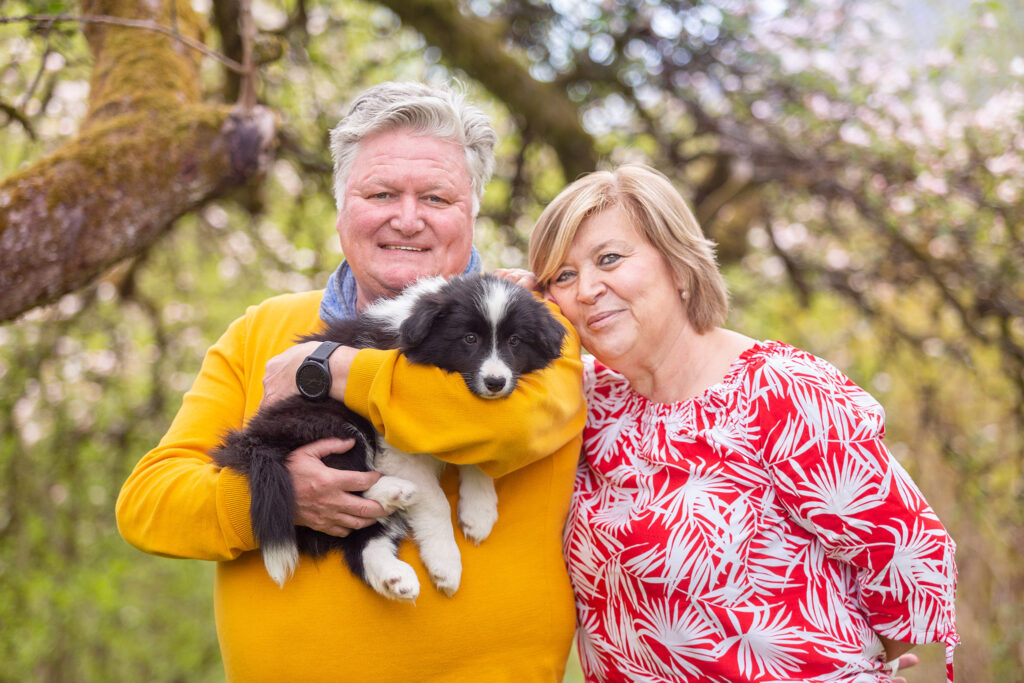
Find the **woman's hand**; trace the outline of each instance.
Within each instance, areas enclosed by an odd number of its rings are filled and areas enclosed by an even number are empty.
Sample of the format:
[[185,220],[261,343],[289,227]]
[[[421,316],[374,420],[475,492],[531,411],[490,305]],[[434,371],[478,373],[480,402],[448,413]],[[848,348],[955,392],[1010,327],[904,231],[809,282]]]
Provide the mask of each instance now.
[[919,663],[920,659],[917,655],[908,653],[901,655],[898,659],[898,663],[893,678],[894,683],[908,683],[906,679],[900,676],[895,675],[897,672],[911,668]]
[[505,269],[501,268],[493,271],[493,274],[497,276],[518,284],[528,290],[539,292],[540,290],[537,280],[533,273],[527,270],[513,268]]
[[292,452],[286,463],[292,480],[295,497],[294,523],[338,537],[345,537],[354,530],[367,527],[386,515],[384,508],[375,502],[354,494],[364,491],[374,484],[381,476],[378,471],[362,472],[335,469],[323,464],[322,459],[330,454],[347,452],[355,444],[352,439],[334,439],[317,440]]

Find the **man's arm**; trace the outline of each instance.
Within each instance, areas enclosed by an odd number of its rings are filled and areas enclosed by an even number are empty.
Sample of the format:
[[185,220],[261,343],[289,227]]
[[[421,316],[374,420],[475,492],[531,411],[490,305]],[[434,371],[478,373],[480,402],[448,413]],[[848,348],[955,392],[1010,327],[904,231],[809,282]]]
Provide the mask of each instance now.
[[244,367],[240,347],[244,323],[240,320],[235,322],[216,344],[208,351],[199,374],[192,387],[184,396],[181,408],[159,445],[141,459],[122,488],[116,506],[118,527],[123,537],[141,550],[159,555],[226,561],[256,547],[248,519],[249,499],[248,484],[244,476],[214,466],[208,454],[218,443],[220,435],[241,425],[245,407]]
[[[271,334],[254,334],[255,308],[235,322],[208,352],[192,388],[185,394],[181,408],[159,445],[141,459],[121,489],[115,510],[121,536],[141,550],[159,555],[224,561],[256,548],[249,515],[250,495],[246,477],[213,464],[209,454],[228,430],[241,428],[246,415],[260,398],[258,380],[251,377],[257,366],[262,376],[263,359],[274,353],[248,341],[256,337],[262,345]],[[300,499],[296,512],[296,523],[340,535],[369,524],[385,513],[378,504],[348,492],[366,490],[376,479],[378,474],[340,471],[324,466],[319,459],[347,444],[318,441],[297,450],[287,463]],[[288,344],[294,335],[279,329],[298,329],[305,324],[301,306],[295,315],[286,310],[274,310],[275,332]],[[296,320],[281,319],[293,314]]]
[[[554,453],[581,433],[587,415],[582,390],[582,371],[579,337],[553,304],[546,305],[568,331],[561,356],[545,369],[522,377],[516,390],[507,399],[485,400],[471,393],[460,376],[436,368],[409,363],[397,350],[338,348],[329,359],[333,379],[331,395],[370,420],[391,446],[409,452],[425,452],[454,464],[478,464],[489,475],[498,477]],[[291,347],[268,364],[264,380],[266,400],[277,400],[296,393],[294,374],[302,360],[317,347],[317,341]]]

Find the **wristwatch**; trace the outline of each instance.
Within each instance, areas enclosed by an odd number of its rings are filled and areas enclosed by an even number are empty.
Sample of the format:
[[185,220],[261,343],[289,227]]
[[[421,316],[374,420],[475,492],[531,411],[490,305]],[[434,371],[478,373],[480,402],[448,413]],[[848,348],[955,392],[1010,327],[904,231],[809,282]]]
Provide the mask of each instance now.
[[341,344],[337,342],[326,341],[321,343],[313,353],[306,357],[296,372],[296,385],[301,395],[310,401],[325,401],[329,396],[332,384],[332,377],[327,359]]

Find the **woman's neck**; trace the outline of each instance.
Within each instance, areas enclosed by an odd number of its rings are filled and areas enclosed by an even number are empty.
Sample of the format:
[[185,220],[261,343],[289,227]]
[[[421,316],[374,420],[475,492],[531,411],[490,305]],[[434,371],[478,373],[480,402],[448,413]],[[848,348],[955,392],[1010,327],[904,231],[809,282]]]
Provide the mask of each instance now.
[[723,380],[736,358],[755,343],[752,339],[723,328],[715,328],[703,334],[697,333],[687,325],[674,338],[665,340],[653,354],[634,363],[620,363],[615,369],[626,377],[634,391],[656,403],[673,403],[686,400],[700,395],[710,387]]

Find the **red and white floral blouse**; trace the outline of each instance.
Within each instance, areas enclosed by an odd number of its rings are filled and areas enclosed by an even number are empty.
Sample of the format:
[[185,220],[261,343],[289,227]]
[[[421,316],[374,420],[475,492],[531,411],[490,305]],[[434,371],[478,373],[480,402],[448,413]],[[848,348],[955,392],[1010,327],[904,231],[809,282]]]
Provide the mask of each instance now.
[[959,642],[954,623],[955,545],[911,478],[882,444],[884,412],[877,402],[829,363],[780,342],[761,342],[739,356],[724,380],[697,398],[672,404],[656,404],[633,392],[625,378],[587,356],[584,376],[589,413],[564,548],[576,596],[579,654],[586,677],[592,681],[891,681],[876,633],[900,641],[947,643],[947,676],[952,680],[952,647]]

